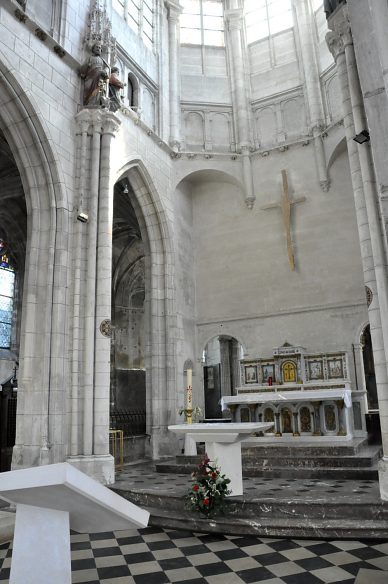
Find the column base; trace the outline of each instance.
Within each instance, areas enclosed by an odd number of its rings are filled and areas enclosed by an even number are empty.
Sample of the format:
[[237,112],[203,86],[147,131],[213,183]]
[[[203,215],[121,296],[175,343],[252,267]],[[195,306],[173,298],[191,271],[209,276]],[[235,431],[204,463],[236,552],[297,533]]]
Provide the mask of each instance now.
[[378,466],[379,483],[380,491],[380,496],[383,501],[388,501],[388,457],[384,457],[379,461]]
[[69,456],[66,461],[74,466],[84,473],[105,485],[113,484],[115,481],[115,465],[113,456],[109,455]]

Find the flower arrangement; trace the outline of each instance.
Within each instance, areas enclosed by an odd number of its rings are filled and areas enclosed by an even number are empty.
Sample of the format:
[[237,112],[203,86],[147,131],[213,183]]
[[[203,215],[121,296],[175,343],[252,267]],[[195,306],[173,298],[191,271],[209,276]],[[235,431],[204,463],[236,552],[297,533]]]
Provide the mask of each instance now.
[[198,511],[208,517],[214,516],[218,512],[224,512],[224,505],[225,497],[231,492],[228,488],[230,481],[215,464],[211,465],[208,457],[206,454],[203,460],[198,466],[196,471],[192,473],[193,484],[187,497],[187,508]]

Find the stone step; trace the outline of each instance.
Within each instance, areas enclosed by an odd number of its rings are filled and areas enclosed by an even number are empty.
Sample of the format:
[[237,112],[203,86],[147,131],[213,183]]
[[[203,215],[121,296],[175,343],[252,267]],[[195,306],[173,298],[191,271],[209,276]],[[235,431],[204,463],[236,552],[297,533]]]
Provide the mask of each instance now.
[[367,447],[367,441],[363,439],[358,440],[354,440],[348,443],[343,444],[333,443],[324,444],[317,446],[310,443],[278,444],[265,444],[255,443],[257,444],[246,443],[242,444],[242,451],[245,456],[254,456],[258,454],[261,456],[273,457],[278,456],[321,456],[323,451],[328,456],[346,456],[357,455]]
[[[289,467],[272,465],[260,467],[254,466],[244,466],[243,471],[243,476],[248,477],[291,478],[311,478],[347,480],[378,480],[378,475],[377,464],[375,464],[365,467],[310,467]],[[170,463],[166,462],[156,464],[156,470],[160,473],[174,473],[191,474],[196,468],[197,464],[177,464],[173,461]]]
[[180,497],[118,489],[112,489],[129,500],[151,512],[150,525],[166,528],[220,533],[232,535],[255,535],[261,537],[293,537],[361,539],[362,538],[385,539],[388,531],[388,504],[362,500],[356,494],[353,501],[342,501],[340,496],[336,502],[325,500],[312,500],[298,501],[287,498],[281,500],[267,498],[250,500],[245,500],[241,497],[226,500],[226,514],[209,519],[186,509],[184,499]]

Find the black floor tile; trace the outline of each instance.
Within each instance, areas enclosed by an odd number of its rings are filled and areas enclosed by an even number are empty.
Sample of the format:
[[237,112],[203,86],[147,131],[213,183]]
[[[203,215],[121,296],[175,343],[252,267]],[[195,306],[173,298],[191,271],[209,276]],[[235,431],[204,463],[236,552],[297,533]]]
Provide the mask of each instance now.
[[306,572],[304,573],[300,573],[282,577],[283,581],[287,584],[322,584],[322,580],[318,578],[312,574]]
[[152,542],[148,542],[147,544],[150,550],[153,551],[168,549],[176,548],[177,547],[172,541],[168,540],[161,540],[163,541]]
[[317,554],[318,555],[324,555],[333,553],[337,553],[340,551],[338,547],[332,545],[328,542],[322,542],[318,544],[309,545],[308,549],[313,553]]
[[130,567],[123,565],[119,565],[117,566],[112,566],[108,567],[96,568],[100,579],[109,579],[123,577],[125,576],[130,577]]
[[284,539],[284,540],[275,541],[270,543],[270,547],[275,550],[278,551],[283,551],[293,549],[300,547],[300,546],[293,541]]
[[93,551],[93,556],[97,558],[98,557],[117,556],[122,555],[122,552],[119,546],[111,546],[113,547],[99,548],[95,548],[91,551]]
[[264,566],[267,566],[285,562],[287,559],[282,555],[278,553],[274,552],[275,553],[270,553],[257,555],[253,556],[254,559]]
[[256,567],[258,568],[249,569],[240,571],[240,570],[236,572],[239,577],[247,584],[259,582],[263,580],[267,580],[276,577],[269,570],[264,567]]
[[114,533],[112,532],[102,532],[100,533],[90,534],[90,540],[92,541],[110,539],[115,539]]
[[72,571],[80,570],[93,569],[96,567],[95,563],[94,558],[87,558],[83,559],[71,560],[71,567]]
[[158,560],[158,562],[161,567],[164,571],[185,568],[190,567],[193,565],[184,557],[179,557],[177,558],[171,558],[163,560]]
[[205,577],[232,572],[232,570],[223,562],[217,562],[204,565],[194,566],[201,574],[201,575]]
[[166,575],[162,572],[156,572],[154,573],[139,575],[132,576],[136,584],[168,584],[169,580]]
[[231,549],[224,550],[213,552],[223,561],[245,557],[249,557],[249,555],[247,554],[239,548],[233,548]]
[[87,541],[83,542],[77,542],[71,543],[71,550],[73,551],[78,550],[82,550],[91,549],[91,546],[90,541]]
[[318,556],[316,557],[312,557],[299,560],[294,560],[294,563],[300,566],[306,570],[311,571],[328,567],[332,566],[333,564]]
[[155,560],[155,558],[151,552],[141,552],[143,553],[125,554],[124,557],[125,559],[128,564],[142,563]]

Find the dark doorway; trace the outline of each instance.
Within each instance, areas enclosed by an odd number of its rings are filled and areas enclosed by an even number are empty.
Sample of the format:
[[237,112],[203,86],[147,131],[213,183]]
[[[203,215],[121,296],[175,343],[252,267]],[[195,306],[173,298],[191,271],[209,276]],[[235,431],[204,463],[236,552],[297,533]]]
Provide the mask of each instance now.
[[370,325],[367,325],[362,333],[361,340],[362,350],[365,381],[365,385],[367,393],[367,399],[368,411],[366,415],[366,422],[368,434],[368,441],[371,443],[381,443],[381,435],[379,409],[374,363],[372,341],[370,331]]

